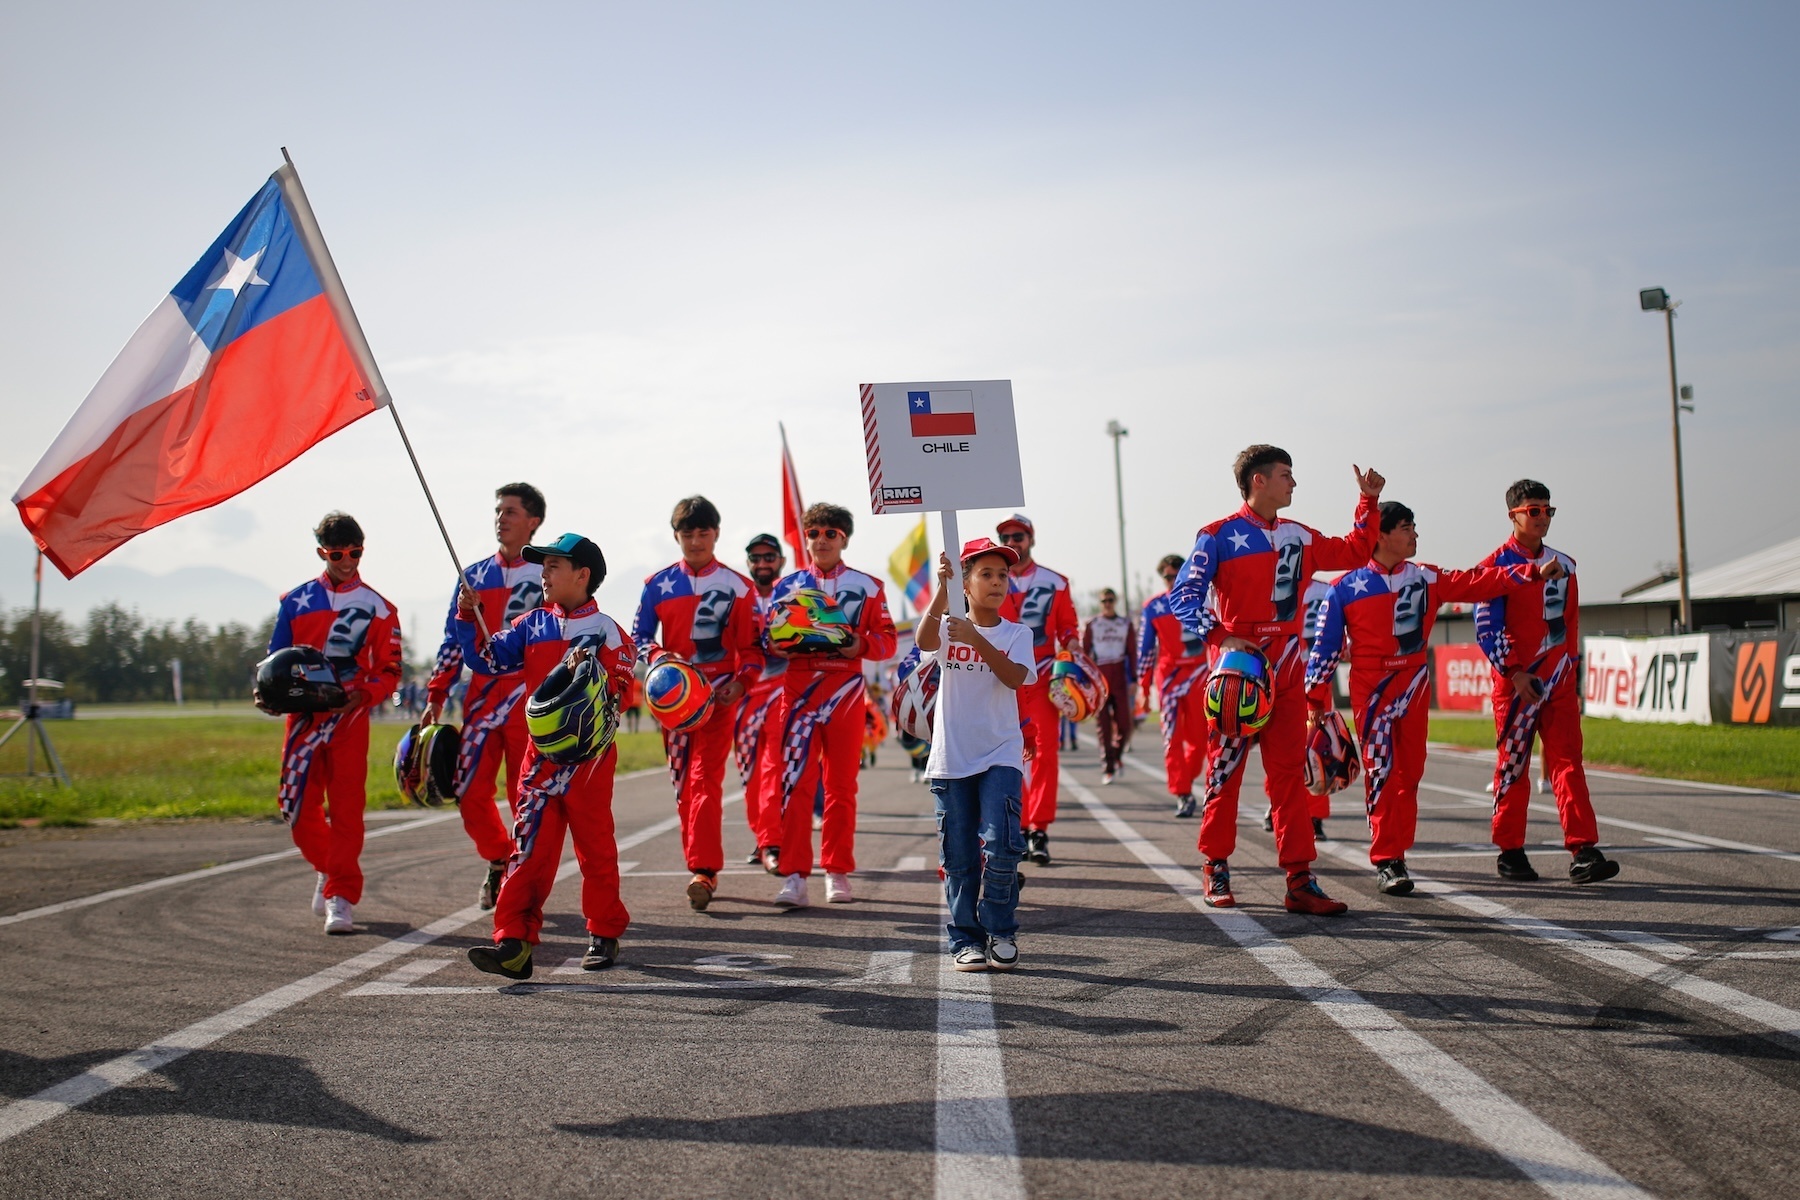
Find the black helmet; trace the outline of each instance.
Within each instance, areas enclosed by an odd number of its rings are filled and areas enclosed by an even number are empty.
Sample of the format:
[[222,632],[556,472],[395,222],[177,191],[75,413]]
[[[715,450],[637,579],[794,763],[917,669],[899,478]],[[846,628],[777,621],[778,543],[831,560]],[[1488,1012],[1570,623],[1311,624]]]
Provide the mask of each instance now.
[[396,783],[401,793],[411,802],[437,808],[448,801],[456,801],[455,782],[460,746],[460,730],[451,724],[412,725],[403,735],[396,749],[395,762]]
[[260,662],[256,669],[253,696],[258,707],[272,713],[306,713],[326,711],[337,708],[346,699],[346,694],[331,663],[320,650],[309,646],[290,646],[277,651]]

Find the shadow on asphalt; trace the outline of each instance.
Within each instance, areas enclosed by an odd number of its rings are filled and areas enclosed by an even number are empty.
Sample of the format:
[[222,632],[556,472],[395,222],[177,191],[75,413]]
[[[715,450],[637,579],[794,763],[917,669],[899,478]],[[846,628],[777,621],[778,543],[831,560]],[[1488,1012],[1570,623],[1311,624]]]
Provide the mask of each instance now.
[[[235,1121],[310,1128],[359,1134],[398,1144],[420,1144],[438,1140],[382,1120],[332,1095],[304,1061],[288,1056],[234,1051],[196,1050],[144,1077],[140,1082],[108,1092],[83,1106],[85,1112],[114,1116],[200,1116]],[[43,1060],[10,1051],[0,1051],[0,1090],[15,1098],[28,1096],[129,1051],[105,1050]]]
[[[1516,1181],[1521,1175],[1501,1157],[1472,1146],[1210,1089],[1021,1096],[1011,1101],[1021,1157],[1273,1169],[1334,1174],[1400,1175]],[[923,1152],[934,1151],[938,1105],[916,1101],[704,1120],[634,1117],[608,1123],[557,1123],[558,1131],[596,1139],[690,1142]]]

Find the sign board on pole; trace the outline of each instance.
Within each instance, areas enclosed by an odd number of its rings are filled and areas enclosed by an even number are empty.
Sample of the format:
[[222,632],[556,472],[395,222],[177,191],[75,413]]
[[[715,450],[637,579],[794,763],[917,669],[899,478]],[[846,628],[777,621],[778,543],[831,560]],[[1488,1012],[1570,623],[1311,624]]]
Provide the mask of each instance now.
[[1020,507],[1024,502],[1020,459],[1010,380],[863,384],[860,390],[870,484],[871,511],[876,514]]

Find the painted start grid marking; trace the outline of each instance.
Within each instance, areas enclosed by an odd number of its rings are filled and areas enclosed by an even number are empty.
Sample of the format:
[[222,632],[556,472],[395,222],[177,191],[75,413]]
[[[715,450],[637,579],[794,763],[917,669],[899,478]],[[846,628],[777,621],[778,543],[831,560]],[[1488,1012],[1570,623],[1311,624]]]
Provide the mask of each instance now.
[[1092,792],[1065,772],[1060,782],[1109,834],[1244,950],[1550,1195],[1569,1200],[1604,1197],[1645,1197],[1649,1195],[1472,1070],[1273,935],[1256,919],[1238,909],[1216,910],[1204,905],[1201,880],[1132,828]]

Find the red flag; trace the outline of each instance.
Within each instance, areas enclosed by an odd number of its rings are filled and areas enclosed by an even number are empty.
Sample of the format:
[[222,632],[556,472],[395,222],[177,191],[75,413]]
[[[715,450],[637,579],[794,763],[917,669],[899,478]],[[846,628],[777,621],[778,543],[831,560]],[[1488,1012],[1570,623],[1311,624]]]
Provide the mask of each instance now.
[[291,166],[282,167],[144,322],[12,498],[37,546],[69,578],[141,532],[229,499],[280,468],[317,443],[388,401]]
[[812,566],[803,530],[803,516],[805,509],[785,434],[785,426],[777,423],[781,431],[782,451],[782,492],[784,536],[793,548],[793,558],[796,569],[808,569]]

